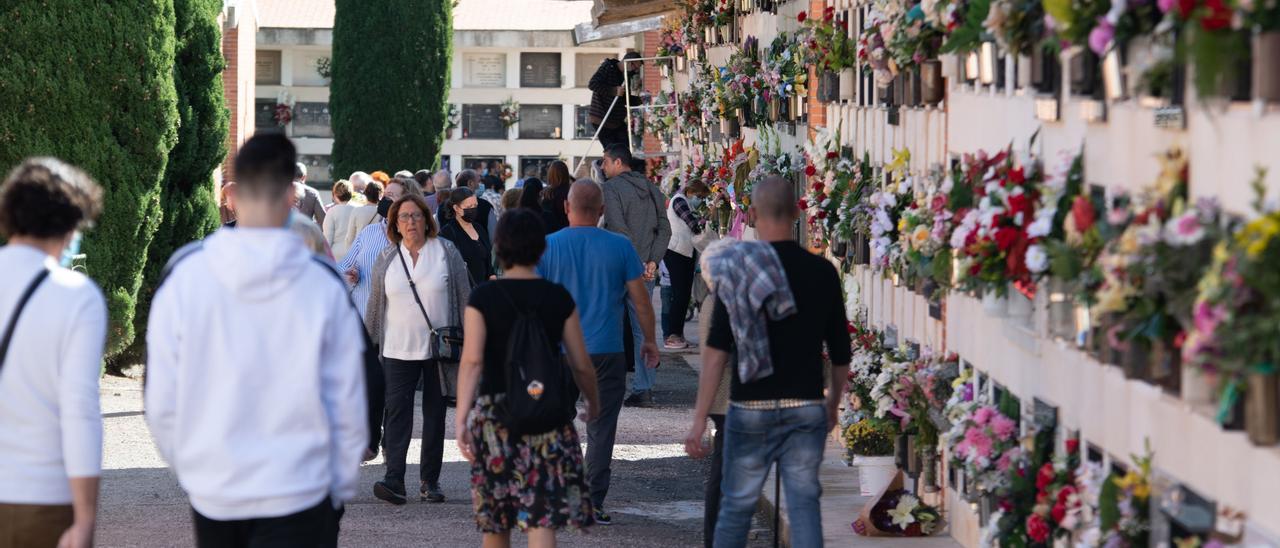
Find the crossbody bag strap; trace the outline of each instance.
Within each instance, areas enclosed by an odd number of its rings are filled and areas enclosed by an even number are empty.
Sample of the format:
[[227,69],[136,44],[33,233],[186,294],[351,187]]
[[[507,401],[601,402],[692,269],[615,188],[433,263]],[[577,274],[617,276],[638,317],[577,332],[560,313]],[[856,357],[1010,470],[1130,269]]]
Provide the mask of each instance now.
[[49,275],[49,268],[43,268],[28,285],[18,300],[17,305],[2,335],[0,335],[0,370],[2,370],[9,346],[20,315],[37,288]]
[[416,285],[408,268],[399,245],[396,245],[396,251],[403,268],[412,293],[419,308],[431,331],[435,330],[416,289]]

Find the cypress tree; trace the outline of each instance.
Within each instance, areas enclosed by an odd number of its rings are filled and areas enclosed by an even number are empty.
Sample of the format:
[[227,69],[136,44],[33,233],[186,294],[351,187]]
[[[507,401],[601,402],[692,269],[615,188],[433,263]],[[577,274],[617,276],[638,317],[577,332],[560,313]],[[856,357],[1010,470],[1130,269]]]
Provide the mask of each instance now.
[[177,117],[173,70],[175,40],[173,0],[133,0],[129,2],[84,2],[80,0],[10,0],[0,5],[0,163],[5,169],[32,155],[55,156],[83,168],[105,187],[105,209],[96,227],[86,235],[83,247],[89,275],[100,285],[107,299],[110,318],[107,354],[115,355],[132,342],[135,304],[150,244],[160,217],[159,183],[176,138]]
[[[225,156],[230,114],[225,106],[222,78],[225,62],[221,52],[221,30],[217,19],[223,4],[222,0],[174,0],[176,47],[174,73],[179,120],[178,141],[170,153],[161,187],[162,220],[149,249],[143,284],[138,296],[135,333],[145,334],[151,299],[160,274],[172,253],[185,244],[202,238],[219,227],[219,216],[215,198],[213,173]],[[113,371],[144,360],[145,337],[138,335],[130,347],[108,365]]]
[[452,54],[452,0],[336,0],[332,53],[332,79],[330,105],[335,138],[332,155],[336,177],[355,171],[418,169],[437,166],[447,115],[447,102]]

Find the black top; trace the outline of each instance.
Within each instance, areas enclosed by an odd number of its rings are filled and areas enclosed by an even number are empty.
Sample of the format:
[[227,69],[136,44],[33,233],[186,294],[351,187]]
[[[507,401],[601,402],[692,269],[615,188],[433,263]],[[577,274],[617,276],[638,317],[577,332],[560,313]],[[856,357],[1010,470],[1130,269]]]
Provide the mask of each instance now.
[[512,306],[511,300],[523,310],[536,310],[549,340],[554,346],[559,347],[562,341],[564,323],[572,314],[576,306],[569,292],[561,285],[542,279],[502,279],[483,283],[474,289],[470,296],[468,306],[477,309],[484,317],[486,334],[484,352],[484,364],[480,384],[480,394],[485,395],[506,393],[505,365],[508,342],[517,312]]
[[482,223],[478,221],[472,224],[479,238],[473,240],[457,222],[453,220],[444,225],[440,232],[440,236],[450,241],[457,247],[465,262],[474,284],[479,284],[489,279],[494,272],[492,267],[491,254],[492,249],[486,229]]
[[569,223],[565,210],[570,184],[563,184],[561,187],[552,189],[550,193],[550,199],[542,201],[543,217],[547,234],[551,234],[567,227]]
[[[835,268],[830,262],[805,250],[796,243],[788,241],[772,243],[780,258],[797,305],[797,313],[779,321],[769,321],[767,327],[774,374],[746,385],[742,383],[734,368],[730,396],[733,401],[768,400],[790,398],[814,400],[823,398],[823,345],[824,341],[832,364],[847,365],[851,360],[851,343],[839,279]],[[727,308],[717,297],[706,344],[719,350],[732,352],[735,346]]]

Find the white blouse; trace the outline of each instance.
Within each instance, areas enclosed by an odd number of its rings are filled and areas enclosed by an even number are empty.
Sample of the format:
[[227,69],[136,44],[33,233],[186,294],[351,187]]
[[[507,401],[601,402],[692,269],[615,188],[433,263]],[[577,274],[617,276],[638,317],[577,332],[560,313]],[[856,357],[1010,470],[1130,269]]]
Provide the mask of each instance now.
[[[429,327],[417,304],[399,259],[394,257],[386,270],[385,283],[387,305],[384,341],[382,355],[387,358],[410,361],[427,359],[429,355]],[[432,324],[438,328],[449,324],[449,284],[448,267],[445,249],[439,238],[430,238],[422,249],[415,264],[409,251],[402,242],[399,249],[412,275],[419,296]]]

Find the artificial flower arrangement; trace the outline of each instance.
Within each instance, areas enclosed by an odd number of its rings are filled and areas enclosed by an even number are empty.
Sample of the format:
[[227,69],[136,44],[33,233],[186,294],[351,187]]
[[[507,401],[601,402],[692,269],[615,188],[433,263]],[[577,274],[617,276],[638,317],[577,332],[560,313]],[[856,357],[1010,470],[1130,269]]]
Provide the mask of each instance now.
[[715,87],[717,109],[722,120],[735,116],[736,110],[747,106],[753,99],[761,86],[759,79],[760,63],[755,54],[754,38],[748,38],[740,48],[730,55],[725,66],[718,68],[719,74]]
[[880,271],[888,269],[897,272],[900,265],[899,258],[902,249],[899,244],[900,217],[913,198],[915,178],[906,174],[911,154],[907,149],[893,150],[893,161],[884,167],[884,186],[869,196],[868,203],[871,209],[869,227],[871,268]]
[[1156,5],[1177,24],[1182,26],[1186,55],[1195,69],[1193,81],[1199,97],[1221,96],[1238,73],[1242,61],[1250,55],[1250,38],[1254,27],[1275,29],[1280,28],[1280,9],[1266,1],[1231,2],[1224,0],[1159,0]]
[[1057,507],[1065,519],[1066,501],[1060,508],[1056,502],[1071,482],[1073,467],[1066,464],[1077,458],[1074,451],[1055,462],[1053,455],[1054,428],[1048,424],[1032,424],[1028,435],[1023,438],[1018,452],[1001,475],[999,489],[994,492],[999,511],[988,522],[984,536],[989,542],[988,546],[998,546],[1002,548],[1027,547],[1049,547],[1053,538],[1062,534],[1054,518]]
[[1198,367],[1207,375],[1218,380],[1221,390],[1218,419],[1223,425],[1238,419],[1236,407],[1247,388],[1266,382],[1273,382],[1280,359],[1280,349],[1275,342],[1280,340],[1280,279],[1275,274],[1280,268],[1280,211],[1270,210],[1265,205],[1264,170],[1260,169],[1253,184],[1257,196],[1254,206],[1259,215],[1216,246],[1213,252],[1213,261],[1206,276],[1200,281],[1199,293],[1194,306],[1193,326],[1182,349],[1183,358]]
[[663,25],[660,31],[657,57],[671,57],[684,55],[687,50],[687,46],[691,41],[686,29],[688,18],[667,17],[663,19]]
[[965,53],[978,48],[987,32],[986,20],[989,14],[991,0],[932,0],[923,3],[925,12],[943,32],[945,40],[940,49],[940,53]]
[[820,17],[811,17],[802,10],[797,16],[797,20],[802,26],[798,39],[804,46],[804,65],[816,65],[819,71],[834,72],[855,67],[855,44],[848,34],[848,21],[835,19],[835,7],[826,7]]
[[757,142],[753,152],[754,164],[748,177],[747,194],[751,189],[751,182],[758,181],[769,175],[778,175],[789,180],[793,179],[802,172],[802,154],[797,150],[787,148],[783,146],[780,134],[768,126],[759,129]]
[[509,98],[501,103],[500,110],[498,117],[500,122],[507,128],[510,128],[519,122],[520,118],[519,112],[520,108],[520,104],[512,98]]
[[991,0],[986,19],[983,20],[983,28],[991,35],[1002,49],[1016,55],[1030,55],[1040,47],[1044,39],[1046,30],[1044,6],[1042,0]]
[[292,96],[283,90],[277,97],[276,105],[273,110],[273,119],[277,126],[284,128],[293,120],[293,106],[294,102]]
[[948,197],[941,189],[942,178],[940,173],[932,173],[928,176],[917,178],[916,193],[898,219],[899,248],[898,259],[900,264],[898,270],[908,281],[927,279],[932,280],[940,287],[946,288],[950,281],[952,272],[952,253],[948,244],[953,228],[954,214],[948,208]]
[[942,438],[953,466],[965,472],[967,485],[972,486],[976,494],[994,494],[1009,487],[1009,471],[1024,456],[1017,417],[1007,416],[996,406],[989,403],[983,398],[974,396],[970,390],[966,393],[964,388],[958,388],[961,397],[950,399],[945,414],[952,425]]
[[892,58],[898,70],[906,70],[918,66],[927,60],[935,58],[942,43],[943,32],[925,17],[924,5],[916,0],[890,0],[884,3],[883,13],[893,12],[889,20],[893,23],[886,30],[891,31],[885,39]]
[[678,105],[675,104],[676,98],[675,94],[667,91],[662,91],[651,101],[647,100],[648,91],[644,94],[646,102],[654,106],[642,110],[643,116],[632,117],[641,124],[641,133],[657,136],[667,147],[671,146],[676,135],[680,116]]
[[[879,187],[879,180],[869,158],[869,152],[864,152],[863,158],[856,160],[848,160],[847,169],[838,169],[835,176],[849,178],[849,192],[845,193],[837,209],[837,219],[834,229],[834,236],[844,241],[854,241],[857,236],[867,236],[870,232],[871,210],[863,200],[870,190]],[[845,168],[843,160],[838,167]]]
[[899,432],[916,434],[917,445],[925,452],[936,451],[939,440],[939,430],[930,414],[935,410],[941,413],[950,396],[951,381],[958,375],[958,358],[954,353],[938,354],[927,348],[923,349],[920,356],[913,356],[904,348],[894,349],[883,356],[881,368],[870,394],[876,405],[875,418],[898,421]]
[[[847,465],[852,465],[855,456],[868,454],[857,453],[852,439],[854,426],[869,421],[874,421],[871,393],[880,370],[881,360],[884,352],[883,343],[883,334],[871,327],[866,320],[865,310],[855,310],[849,325],[852,344],[852,359],[846,386],[845,403],[840,418],[845,450],[844,459]],[[878,421],[880,430],[891,428],[894,424],[884,421]]]
[[1043,0],[1044,11],[1052,23],[1052,30],[1054,37],[1060,43],[1068,45],[1087,45],[1091,33],[1101,20],[1105,18],[1112,5],[1108,0]]
[[760,68],[760,86],[759,95],[765,101],[777,99],[787,99],[793,96],[807,96],[806,84],[809,70],[801,54],[801,47],[798,34],[793,34],[782,31],[774,39],[767,51]]
[[892,36],[893,24],[886,19],[884,14],[877,12],[872,12],[870,21],[859,37],[857,44],[857,60],[864,69],[873,72],[877,86],[882,87],[889,85],[898,72],[898,67],[894,58],[890,53],[886,36]]
[[451,135],[453,131],[460,127],[461,121],[461,114],[460,109],[457,104],[450,103],[448,109],[446,123],[446,134]]
[[852,162],[840,157],[840,133],[826,128],[820,128],[812,141],[806,143],[803,152],[805,163],[803,170],[808,186],[806,193],[799,201],[798,206],[805,215],[807,226],[813,243],[823,246],[828,245],[831,241],[840,205],[850,188],[851,177],[836,177],[840,173],[849,173],[852,169]]
[[[991,292],[1003,296],[1011,283],[1029,296],[1034,293],[1034,282],[1031,269],[1027,259],[1027,250],[1040,241],[1026,231],[1035,219],[1043,173],[1038,159],[1029,154],[1015,155],[1010,148],[990,158],[979,154],[976,161],[978,168],[989,166],[981,175],[979,184],[970,187],[977,202],[976,207],[968,211],[952,235],[952,242],[958,262],[955,272],[957,285],[965,290]],[[961,169],[969,169],[964,178],[968,181],[977,182],[975,165],[962,162]]]

